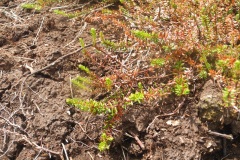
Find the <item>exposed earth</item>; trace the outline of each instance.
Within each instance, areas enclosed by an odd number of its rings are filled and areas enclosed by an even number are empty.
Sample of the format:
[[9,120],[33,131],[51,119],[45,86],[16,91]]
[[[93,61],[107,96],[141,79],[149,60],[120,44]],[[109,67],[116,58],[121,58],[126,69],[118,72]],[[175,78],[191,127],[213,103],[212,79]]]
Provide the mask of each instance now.
[[[198,116],[206,112],[201,107],[207,100],[203,98],[212,94],[216,103],[222,98],[218,96],[218,86],[209,80],[196,83],[196,93],[185,98],[175,97],[164,102],[164,107],[134,105],[126,110],[120,124],[115,131],[115,139],[108,151],[100,152],[97,148],[103,124],[103,117],[84,112],[66,104],[66,98],[73,96],[89,98],[91,93],[76,91],[70,84],[70,80],[80,73],[76,66],[83,62],[78,38],[84,38],[87,45],[91,43],[90,28],[104,28],[106,24],[101,21],[88,22],[85,28],[82,19],[70,19],[50,12],[51,8],[45,6],[41,12],[27,11],[20,7],[21,1],[17,0],[11,1],[5,0],[0,2],[0,119],[0,160],[22,160],[26,159],[53,160],[63,159],[82,160],[105,160],[109,159],[116,160],[131,160],[136,159],[151,160],[240,160],[240,152],[239,121],[230,120],[222,124],[210,123]],[[209,130],[226,135],[234,135],[232,140],[212,134]],[[97,72],[101,72],[101,69],[92,67]],[[121,36],[119,32],[115,36]],[[64,58],[60,57],[70,54]]]

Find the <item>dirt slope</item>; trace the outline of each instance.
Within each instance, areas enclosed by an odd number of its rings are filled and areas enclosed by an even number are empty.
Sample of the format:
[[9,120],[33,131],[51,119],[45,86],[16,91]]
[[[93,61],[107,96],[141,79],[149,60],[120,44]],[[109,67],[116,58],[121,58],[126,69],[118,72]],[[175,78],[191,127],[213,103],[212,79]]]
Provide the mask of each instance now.
[[[70,80],[79,73],[76,66],[83,62],[81,52],[77,51],[80,47],[78,42],[78,38],[84,38],[87,44],[91,43],[91,39],[89,31],[92,26],[104,28],[104,22],[97,24],[87,23],[87,27],[82,23],[81,19],[71,19],[51,13],[47,6],[37,14],[33,11],[28,12],[20,7],[21,1],[0,1],[0,116],[0,159],[7,160],[37,159],[41,160],[50,159],[68,159],[78,160],[101,159],[105,160],[110,159],[123,159],[178,160],[219,159],[223,157],[224,152],[222,149],[222,138],[209,135],[207,125],[199,120],[197,104],[200,92],[192,97],[184,98],[175,98],[169,99],[164,102],[164,107],[160,108],[153,106],[136,105],[127,109],[125,114],[115,132],[115,140],[112,145],[110,150],[105,152],[99,152],[97,146],[100,136],[103,124],[103,117],[99,116],[95,116],[88,113],[82,112],[66,104],[65,99],[73,95],[80,97],[90,97],[91,93],[76,91],[70,84]],[[240,159],[239,151],[234,154],[228,150],[238,150],[240,145],[236,138],[233,142],[227,141],[227,153],[236,159]],[[59,58],[70,53],[75,53],[63,59]],[[203,86],[205,82],[200,82],[199,88]],[[216,153],[212,155],[203,156],[209,153]],[[48,68],[41,71],[40,70],[47,66]],[[140,144],[144,144],[144,149]],[[49,66],[52,62],[53,66]],[[176,112],[173,111],[177,108]]]

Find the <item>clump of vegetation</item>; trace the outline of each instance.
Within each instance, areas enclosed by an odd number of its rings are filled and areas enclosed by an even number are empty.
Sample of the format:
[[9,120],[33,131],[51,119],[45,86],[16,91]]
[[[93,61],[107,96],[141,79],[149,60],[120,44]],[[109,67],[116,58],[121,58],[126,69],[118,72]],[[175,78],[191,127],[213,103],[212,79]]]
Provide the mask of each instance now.
[[64,16],[64,17],[73,18],[77,17],[79,14],[78,12],[72,13],[66,13],[65,11],[59,10],[54,10],[53,12],[56,14]]
[[20,6],[24,9],[31,10],[39,11],[43,8],[38,4],[34,3],[25,3]]
[[[225,84],[222,88],[224,107],[229,107],[240,108],[240,104],[239,100],[240,94],[239,80],[240,74],[240,50],[239,39],[240,35],[239,30],[240,26],[239,21],[239,10],[233,12],[232,9],[240,5],[235,1],[229,1],[225,3],[220,3],[215,0],[206,2],[205,0],[197,1],[182,1],[172,0],[162,8],[164,14],[160,13],[156,7],[163,3],[162,1],[138,2],[132,0],[122,1],[119,10],[113,10],[105,9],[96,13],[90,18],[105,20],[111,22],[113,26],[112,31],[121,34],[118,39],[107,39],[105,35],[106,30],[99,28],[92,28],[89,32],[92,37],[92,49],[83,49],[84,58],[89,62],[88,66],[96,66],[107,71],[100,74],[90,69],[86,66],[80,65],[79,67],[81,71],[88,75],[84,76],[78,76],[71,82],[80,88],[105,95],[100,98],[84,100],[77,98],[67,99],[67,103],[85,111],[95,114],[105,114],[105,126],[101,138],[100,136],[99,150],[103,151],[109,148],[113,140],[112,129],[118,122],[127,107],[142,104],[150,107],[156,100],[163,101],[170,96],[174,95],[185,98],[191,93],[191,89],[197,79],[210,79]],[[86,46],[83,39],[79,39],[80,44],[83,48]],[[121,33],[117,32],[117,28],[121,28]]]

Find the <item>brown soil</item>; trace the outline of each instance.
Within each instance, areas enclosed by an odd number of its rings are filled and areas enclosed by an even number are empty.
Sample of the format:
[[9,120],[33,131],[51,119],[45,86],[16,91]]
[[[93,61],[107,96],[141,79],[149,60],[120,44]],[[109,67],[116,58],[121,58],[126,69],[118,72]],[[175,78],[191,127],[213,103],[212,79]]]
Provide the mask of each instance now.
[[[223,139],[219,137],[208,134],[208,124],[200,121],[198,117],[198,104],[201,88],[205,82],[198,83],[197,93],[185,99],[178,98],[174,98],[164,101],[164,108],[157,108],[153,106],[136,105],[126,110],[121,123],[115,131],[115,139],[109,151],[103,152],[98,151],[97,146],[103,124],[103,117],[99,116],[95,116],[88,113],[82,112],[66,104],[65,100],[73,94],[80,97],[89,97],[92,93],[78,92],[73,89],[73,93],[71,93],[70,79],[74,77],[79,73],[76,66],[83,61],[80,51],[59,61],[49,68],[35,74],[30,73],[49,65],[60,57],[80,49],[77,36],[83,25],[80,20],[76,19],[72,20],[61,16],[50,13],[47,7],[39,13],[29,12],[23,10],[19,7],[20,1],[10,2],[6,0],[0,2],[0,118],[0,159],[7,160],[40,159],[38,160],[53,159],[69,159],[78,160],[103,159],[105,160],[110,159],[119,160],[123,159],[176,160],[187,160],[240,159],[240,145],[238,136],[234,137],[233,141]],[[92,26],[105,28],[103,23],[98,24],[88,24],[80,37],[84,38],[87,44],[91,42],[89,31]],[[231,126],[226,124],[225,128],[219,129],[216,131],[228,134],[231,134]],[[167,114],[172,112],[178,107],[180,108],[173,114]],[[227,142],[223,146],[223,141]],[[67,153],[66,157],[64,149]],[[144,147],[141,147],[141,142]]]

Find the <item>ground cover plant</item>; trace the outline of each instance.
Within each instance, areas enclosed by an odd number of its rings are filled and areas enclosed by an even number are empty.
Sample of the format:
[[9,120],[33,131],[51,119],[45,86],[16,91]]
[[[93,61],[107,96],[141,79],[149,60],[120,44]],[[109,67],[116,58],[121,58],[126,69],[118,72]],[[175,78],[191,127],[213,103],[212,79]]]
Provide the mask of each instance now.
[[[0,76],[3,80],[0,90],[1,112],[0,116],[3,136],[0,140],[3,145],[0,151],[2,157],[6,156],[10,159],[24,158],[28,153],[32,158],[59,159],[130,159],[223,159],[231,156],[240,157],[239,153],[232,153],[229,149],[236,150],[240,147],[239,141],[240,89],[240,2],[232,0],[161,0],[143,1],[129,0],[77,1],[38,0],[22,3],[9,7],[0,7],[3,18],[0,33],[0,48],[5,56],[0,64],[2,68]],[[32,25],[23,25],[32,17],[38,17]],[[12,36],[6,33],[10,27],[13,31]],[[11,7],[16,7],[16,12],[19,16],[12,12]],[[22,61],[10,61],[20,57]]]
[[[224,107],[234,107],[237,113],[239,109],[239,59],[240,55],[239,38],[239,3],[230,1],[218,3],[218,1],[155,1],[147,2],[121,1],[118,10],[107,10],[97,12],[91,19],[98,19],[104,21],[110,21],[115,27],[120,29],[123,33],[119,39],[105,39],[104,34],[110,31],[91,29],[90,31],[92,38],[93,50],[89,51],[85,50],[83,54],[90,62],[87,67],[81,65],[80,69],[88,74],[90,86],[97,90],[106,95],[95,101],[94,99],[86,100],[67,99],[67,103],[96,114],[100,114],[104,113],[106,117],[106,124],[103,134],[111,136],[112,128],[122,115],[125,109],[136,103],[143,103],[147,105],[151,105],[157,100],[167,98],[172,95],[182,97],[186,97],[194,92],[192,88],[195,82],[201,79],[204,80],[211,78],[218,84],[223,94]],[[87,68],[93,64],[107,70],[100,75],[93,73]],[[105,142],[104,138],[99,145],[100,150],[108,149],[110,144]],[[79,79],[87,77],[78,77],[72,81],[80,86],[86,81]],[[120,32],[112,27],[112,32]],[[82,38],[81,41],[82,47],[84,47]],[[106,146],[102,146],[103,142]]]

